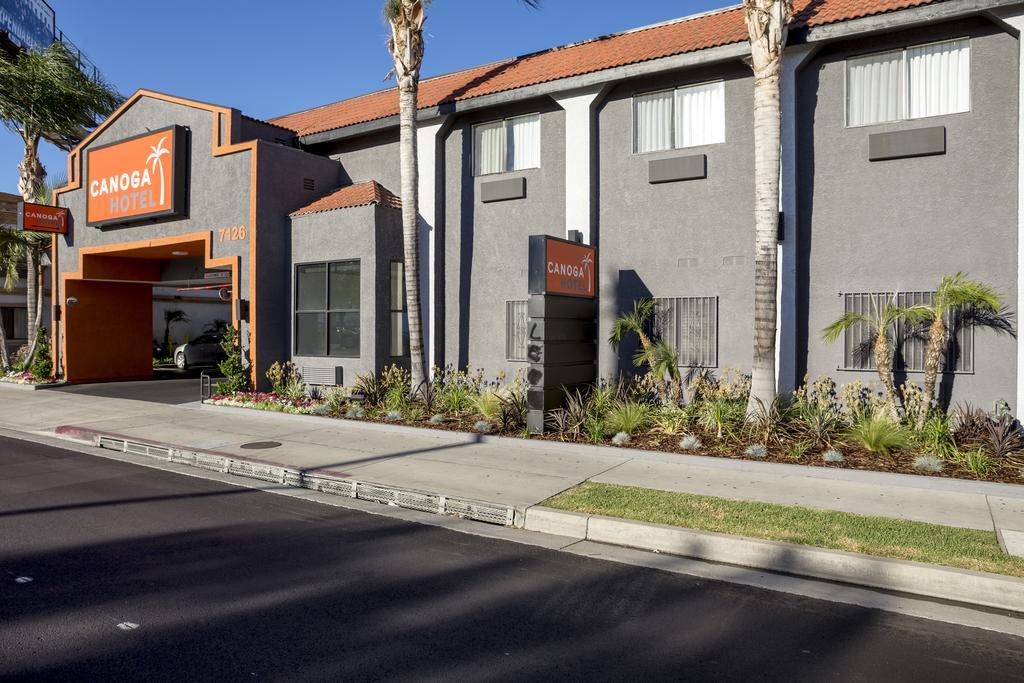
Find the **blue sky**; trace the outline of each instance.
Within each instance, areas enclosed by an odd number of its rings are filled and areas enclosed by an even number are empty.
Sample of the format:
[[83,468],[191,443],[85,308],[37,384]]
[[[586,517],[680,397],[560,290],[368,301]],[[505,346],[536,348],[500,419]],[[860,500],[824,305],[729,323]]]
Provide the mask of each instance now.
[[[172,3],[129,0],[48,0],[56,12],[58,25],[92,60],[124,95],[146,88],[233,107],[258,118],[266,118],[381,89],[391,65],[384,44],[388,32],[380,14],[381,0],[176,0]],[[640,0],[632,2],[561,0],[545,0],[540,12],[529,10],[515,0],[435,0],[428,13],[425,77],[732,4],[729,0]],[[0,191],[16,192],[17,164],[22,154],[20,139],[5,129],[0,132]],[[52,175],[66,174],[66,154],[44,143],[43,162]]]

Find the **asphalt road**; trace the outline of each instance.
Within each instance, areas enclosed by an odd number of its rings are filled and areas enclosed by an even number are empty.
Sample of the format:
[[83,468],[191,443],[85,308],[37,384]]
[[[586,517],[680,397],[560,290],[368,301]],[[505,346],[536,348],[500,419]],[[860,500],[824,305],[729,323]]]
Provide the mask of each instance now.
[[111,461],[98,457],[0,438],[0,680],[637,680],[978,681],[1020,680],[1024,673],[1024,640],[1004,635],[602,561],[400,521]]

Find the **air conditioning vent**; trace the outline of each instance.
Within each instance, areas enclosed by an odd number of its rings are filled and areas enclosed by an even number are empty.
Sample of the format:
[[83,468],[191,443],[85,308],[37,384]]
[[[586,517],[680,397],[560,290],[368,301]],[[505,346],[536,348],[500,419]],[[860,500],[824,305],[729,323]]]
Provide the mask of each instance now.
[[308,191],[315,191],[316,187],[315,179],[305,178],[303,180],[303,188]]
[[339,366],[335,367],[325,367],[303,366],[300,370],[303,382],[308,385],[321,386],[337,386],[343,384],[343,367]]

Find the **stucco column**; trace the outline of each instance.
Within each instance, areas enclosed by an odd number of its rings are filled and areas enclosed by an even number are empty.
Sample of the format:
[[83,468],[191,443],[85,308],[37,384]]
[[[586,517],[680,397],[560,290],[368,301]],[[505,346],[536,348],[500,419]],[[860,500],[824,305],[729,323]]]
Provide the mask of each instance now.
[[780,207],[784,222],[784,240],[779,243],[777,300],[778,320],[776,336],[776,385],[779,392],[792,391],[803,379],[797,376],[798,302],[798,279],[797,275],[799,226],[798,220],[797,169],[798,135],[797,80],[801,67],[817,50],[815,46],[799,45],[787,48],[783,60],[782,74],[780,80],[781,132]]
[[592,208],[594,193],[592,173],[597,143],[595,131],[596,108],[603,99],[609,88],[605,85],[571,91],[551,96],[565,112],[565,194],[566,236],[570,230],[579,230],[583,235],[583,243],[592,244],[591,230],[593,217]]
[[441,231],[437,229],[438,225],[439,188],[437,183],[439,164],[443,164],[443,155],[437,154],[444,134],[447,129],[447,116],[417,123],[418,192],[419,196],[420,256],[420,280],[421,310],[424,340],[424,354],[428,367],[428,376],[432,376],[432,368],[438,361],[436,351],[439,347],[436,341],[438,325],[444,323],[437,320],[438,307],[436,303],[443,292],[443,284],[437,280],[444,275],[437,266],[438,255],[443,252],[444,245],[439,243]]

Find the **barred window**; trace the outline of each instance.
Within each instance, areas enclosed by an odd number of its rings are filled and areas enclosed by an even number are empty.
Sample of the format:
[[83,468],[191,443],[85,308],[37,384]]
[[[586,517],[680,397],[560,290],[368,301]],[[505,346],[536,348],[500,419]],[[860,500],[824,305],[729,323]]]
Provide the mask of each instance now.
[[656,298],[656,310],[653,331],[656,337],[664,341],[679,354],[679,362],[681,367],[717,367],[718,321],[718,297],[675,297],[673,298]]
[[[952,368],[954,372],[967,373],[973,372],[974,344],[973,327],[957,319],[954,315],[947,314],[945,321],[950,335],[941,369]],[[915,330],[903,322],[898,322],[895,331],[893,370],[919,372],[924,370],[927,341],[927,330]],[[872,370],[876,368],[871,346],[873,341],[869,324],[863,323],[847,329],[844,339],[844,370]],[[892,293],[874,292],[870,293],[847,293],[843,295],[845,312],[872,315],[873,310],[886,306],[892,298]],[[934,292],[901,292],[896,294],[896,304],[901,307],[920,305],[929,305],[933,302]]]
[[528,302],[524,300],[506,301],[506,360],[516,362],[527,362],[528,330]]

